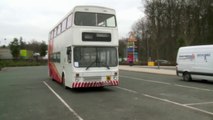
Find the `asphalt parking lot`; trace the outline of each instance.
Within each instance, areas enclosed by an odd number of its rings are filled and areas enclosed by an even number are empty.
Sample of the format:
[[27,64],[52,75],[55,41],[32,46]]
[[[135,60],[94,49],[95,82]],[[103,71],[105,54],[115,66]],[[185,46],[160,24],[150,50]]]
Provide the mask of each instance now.
[[199,81],[186,82],[173,75],[166,75],[154,74],[139,72],[135,72],[120,70],[120,85],[116,87],[93,88],[81,89],[65,89],[59,84],[49,79],[47,75],[47,66],[42,66],[40,67],[30,67],[8,68],[0,72],[0,120],[24,120],[28,119],[33,120],[59,120],[57,119],[66,120],[134,120],[208,120],[213,120],[213,82]]

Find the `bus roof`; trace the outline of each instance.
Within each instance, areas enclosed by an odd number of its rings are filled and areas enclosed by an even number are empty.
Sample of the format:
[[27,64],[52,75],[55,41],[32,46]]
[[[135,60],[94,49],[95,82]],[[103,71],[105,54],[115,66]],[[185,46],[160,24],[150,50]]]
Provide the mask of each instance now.
[[95,6],[89,5],[91,6],[78,6],[74,7],[73,12],[78,11],[92,12],[103,13],[109,13],[114,14],[115,12],[115,10],[111,8],[104,7],[100,6]]
[[50,30],[52,31],[57,25],[58,27],[58,23],[59,25],[63,20],[67,18],[67,16],[74,12],[78,11],[81,12],[79,11],[84,12],[91,12],[102,13],[111,14],[115,14],[115,10],[114,9],[100,6],[86,5],[82,5],[80,6],[76,6],[69,12],[65,15],[66,16],[61,19],[60,20],[55,26],[54,24],[54,27]]

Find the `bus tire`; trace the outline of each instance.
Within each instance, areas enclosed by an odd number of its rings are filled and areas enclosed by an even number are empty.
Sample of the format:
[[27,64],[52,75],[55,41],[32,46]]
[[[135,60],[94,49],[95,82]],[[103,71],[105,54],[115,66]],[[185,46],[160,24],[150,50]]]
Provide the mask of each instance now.
[[184,72],[183,75],[183,80],[186,81],[191,81],[192,80],[191,76],[189,72]]
[[64,80],[65,76],[64,78],[64,73],[62,73],[62,83],[61,83],[64,88],[67,89],[69,88],[65,85],[65,78]]

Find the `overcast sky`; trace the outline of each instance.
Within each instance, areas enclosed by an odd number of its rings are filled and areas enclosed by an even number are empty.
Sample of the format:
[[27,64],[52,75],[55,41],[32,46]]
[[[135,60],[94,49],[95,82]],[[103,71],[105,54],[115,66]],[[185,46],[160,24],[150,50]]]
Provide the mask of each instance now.
[[119,35],[120,38],[127,37],[128,33],[131,29],[133,23],[135,22],[144,15],[142,11],[142,4],[141,0],[0,0],[0,46],[6,43],[8,44],[15,37],[19,38],[21,35],[23,38],[23,40],[27,42],[33,40],[41,41],[43,40],[47,42],[49,30],[64,17],[74,6],[79,5],[95,5],[107,7],[115,9],[116,11],[118,25]]

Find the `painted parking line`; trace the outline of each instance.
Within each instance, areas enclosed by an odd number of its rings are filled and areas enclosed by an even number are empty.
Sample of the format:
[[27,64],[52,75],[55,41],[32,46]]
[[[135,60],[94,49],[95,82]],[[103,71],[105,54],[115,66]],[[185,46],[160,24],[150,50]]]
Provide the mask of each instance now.
[[202,88],[195,87],[191,86],[187,86],[178,84],[174,84],[174,86],[182,87],[186,88],[195,89],[203,91],[211,91],[212,93],[213,90]]
[[139,78],[126,76],[120,75],[120,77],[128,78],[141,81],[149,82],[162,84],[169,85],[171,85],[171,83],[163,82],[151,80],[148,80]]
[[65,101],[66,100],[64,100],[50,87],[44,80],[43,83],[48,87],[46,88],[50,88],[49,89],[61,102],[67,107],[69,111],[75,115],[78,119],[78,120],[82,120],[84,119],[80,116],[78,116],[80,115],[76,113]]
[[207,114],[213,116],[213,112],[211,112],[197,108],[190,106],[186,104],[183,104],[176,102],[166,99],[165,99],[158,97],[142,93],[138,93],[138,92],[127,88],[121,87],[115,87],[117,88],[131,93],[138,94],[139,94],[146,97],[160,101],[172,104],[183,107],[196,111]]
[[189,86],[178,84],[173,84],[166,82],[162,82],[153,80],[149,80],[140,78],[125,76],[120,76],[120,77],[133,79],[136,80],[148,82],[160,84],[169,85],[173,86],[186,88],[190,89],[194,89],[204,91],[213,92],[213,90],[209,89],[201,88],[197,87]]
[[116,87],[125,91],[127,91],[131,93],[138,94],[138,92],[136,92],[136,91],[125,88],[116,86]]
[[192,106],[195,105],[202,105],[213,104],[213,102],[202,102],[200,103],[195,103],[183,104],[186,105]]

